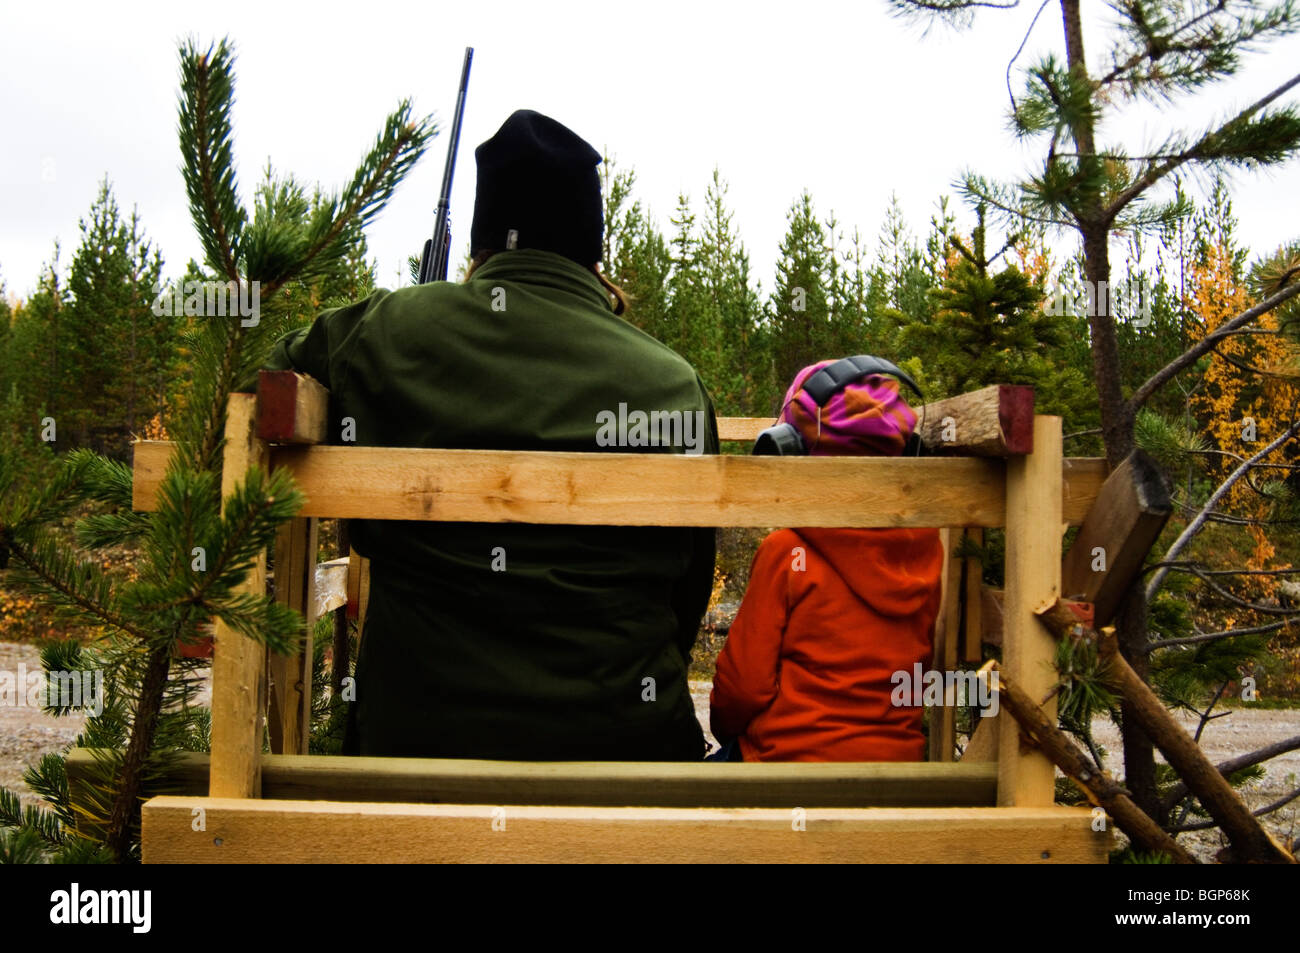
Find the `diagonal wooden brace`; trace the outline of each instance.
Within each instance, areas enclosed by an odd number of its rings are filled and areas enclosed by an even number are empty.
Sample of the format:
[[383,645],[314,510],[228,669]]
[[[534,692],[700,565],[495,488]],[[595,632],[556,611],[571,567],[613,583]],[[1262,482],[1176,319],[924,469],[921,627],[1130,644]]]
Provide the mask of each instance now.
[[[1099,772],[1073,740],[1056,726],[1021,688],[1001,674],[996,661],[990,661],[980,671],[981,678],[996,682],[991,687],[998,691],[1000,703],[1020,725],[1023,734],[1081,788],[1091,803],[1104,809],[1135,844],[1145,849],[1168,854],[1176,863],[1189,864],[1196,863],[1192,856],[1134,803],[1125,788],[1103,770]],[[989,678],[994,672],[999,676],[995,679]]]

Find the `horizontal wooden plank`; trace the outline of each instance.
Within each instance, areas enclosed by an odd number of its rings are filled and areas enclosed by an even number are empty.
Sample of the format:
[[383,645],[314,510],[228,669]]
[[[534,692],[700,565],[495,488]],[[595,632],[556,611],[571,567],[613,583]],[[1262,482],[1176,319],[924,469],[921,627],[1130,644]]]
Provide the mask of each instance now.
[[1070,525],[1075,526],[1082,524],[1109,472],[1109,466],[1104,458],[1071,457],[1063,459],[1062,504],[1062,520]]
[[[296,755],[264,755],[261,762],[263,798],[274,799],[428,803],[500,803],[563,806],[758,807],[994,806],[996,797],[996,765],[923,763],[759,763],[531,762]],[[208,755],[198,753],[180,754],[175,780],[177,794],[204,795],[208,790]],[[82,777],[94,756],[88,749],[73,749],[67,760],[69,777]]]
[[753,442],[763,430],[774,425],[776,421],[772,418],[734,417],[717,417],[720,441],[742,441]]
[[742,863],[747,862],[844,863],[1103,863],[1111,843],[1111,834],[1093,832],[1089,808],[806,808],[704,809],[385,804],[211,798],[170,796],[153,798],[143,805],[142,846],[144,863],[421,863],[454,862]]
[[[967,458],[769,458],[657,454],[555,453],[320,446],[279,448],[272,451],[272,465],[289,467],[308,500],[300,515],[317,517],[606,525],[685,526],[930,526],[1001,526],[1005,516],[1004,473],[1002,461]],[[136,442],[133,502],[136,509],[150,510],[171,452],[169,442]],[[1081,519],[1101,482],[1105,462],[1067,459],[1063,509],[1067,520]]]

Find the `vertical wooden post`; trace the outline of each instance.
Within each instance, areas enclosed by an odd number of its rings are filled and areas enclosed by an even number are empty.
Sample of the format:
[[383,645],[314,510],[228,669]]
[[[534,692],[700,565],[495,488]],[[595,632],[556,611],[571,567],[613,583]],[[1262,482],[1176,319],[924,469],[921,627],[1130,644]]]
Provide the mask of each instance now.
[[[218,620],[214,637],[210,788],[211,797],[245,798],[261,796],[260,758],[265,707],[265,647]],[[224,498],[232,493],[236,484],[242,482],[249,466],[267,467],[268,460],[267,446],[254,433],[256,398],[254,394],[234,393],[228,399],[221,491]],[[256,559],[240,590],[260,595],[266,591],[266,561],[264,553]]]
[[[347,677],[350,669],[350,652],[349,625],[346,601],[333,611],[332,655],[331,672],[331,692],[333,696],[341,696],[343,689],[343,678]],[[336,543],[339,551],[347,558],[350,550],[348,521],[340,519],[336,524]]]
[[[953,555],[961,546],[964,531],[955,527],[940,530],[942,544],[947,555],[942,574],[942,597],[935,629],[934,651],[930,668],[944,672],[954,670],[956,665],[962,606],[962,561]],[[943,705],[930,708],[929,760],[936,762],[953,762],[955,750],[955,699],[949,699],[945,696]]]
[[369,560],[361,556],[354,550],[349,550],[348,594],[347,613],[350,619],[355,619],[357,623],[358,644],[363,634],[369,598]]
[[[970,555],[964,561],[964,578],[962,648],[961,657],[965,663],[982,664],[983,602],[983,567],[980,559]],[[966,528],[966,539],[977,545],[983,546],[985,533],[982,528]]]
[[[1033,610],[1059,597],[1061,573],[1062,498],[1062,442],[1061,417],[1035,416],[1032,454],[1007,460],[1005,589],[1001,669],[1041,707],[1053,725],[1056,719],[1056,701],[1042,702],[1054,683],[1055,639],[1037,619]],[[998,805],[1023,807],[1050,806],[1054,801],[1054,765],[1047,757],[1035,749],[1020,747],[1018,722],[1011,718],[1001,718],[998,769]]]
[[277,535],[274,582],[275,600],[296,610],[306,619],[306,631],[300,649],[289,656],[268,652],[268,668],[270,675],[269,735],[272,753],[307,754],[309,737],[314,624],[316,620],[315,573],[318,524],[314,518],[298,518],[286,524]]

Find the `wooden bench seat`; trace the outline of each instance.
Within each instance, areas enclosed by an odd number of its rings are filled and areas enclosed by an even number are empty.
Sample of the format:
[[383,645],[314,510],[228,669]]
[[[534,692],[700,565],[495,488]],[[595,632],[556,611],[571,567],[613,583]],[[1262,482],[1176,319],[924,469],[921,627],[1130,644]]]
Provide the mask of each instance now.
[[[997,776],[996,763],[772,763],[536,762],[266,754],[261,760],[263,800],[332,800],[337,801],[580,806],[715,807],[995,807]],[[210,782],[210,755],[197,753],[182,753],[174,777],[181,795],[206,795]],[[69,778],[83,777],[94,756],[89,749],[77,749],[68,759]]]

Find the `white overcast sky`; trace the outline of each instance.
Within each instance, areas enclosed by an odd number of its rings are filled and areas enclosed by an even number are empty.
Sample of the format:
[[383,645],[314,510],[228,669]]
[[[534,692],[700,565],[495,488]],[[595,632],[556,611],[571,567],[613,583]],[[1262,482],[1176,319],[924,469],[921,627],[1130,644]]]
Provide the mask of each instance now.
[[[308,185],[341,186],[400,98],[412,96],[418,113],[433,112],[448,130],[464,45],[476,47],[452,206],[455,254],[468,239],[475,180],[473,150],[516,108],[534,108],[559,120],[637,172],[637,193],[666,230],[679,190],[701,202],[715,163],[730,184],[729,201],[758,278],[768,290],[790,202],[807,187],[823,215],[831,210],[874,242],[891,192],[897,192],[914,233],[923,233],[938,194],[949,191],[963,167],[1009,178],[1030,166],[1040,149],[1017,144],[1006,131],[1006,68],[1038,6],[981,11],[969,32],[935,26],[929,34],[889,16],[884,0],[722,3],[401,2],[44,3],[5,0],[0,10],[0,274],[11,296],[30,293],[57,237],[65,271],[99,179],[107,173],[123,210],[137,206],[148,234],[164,251],[166,276],[176,276],[200,250],[189,218],[176,139],[177,48],[180,37],[232,38],[237,48],[234,130],[240,192],[248,203],[267,159]],[[1171,120],[1199,128],[1271,90],[1300,69],[1300,37],[1289,37],[1248,58],[1240,76],[1194,107],[1151,109],[1110,131],[1128,143],[1154,141]],[[367,235],[381,285],[390,287],[430,230],[448,140],[440,135]],[[1268,172],[1237,174],[1233,193],[1243,241],[1258,253],[1300,236],[1300,162]],[[1018,66],[1063,46],[1056,0],[1041,16]],[[1108,10],[1098,0],[1084,0],[1088,53],[1096,66],[1104,49]]]

